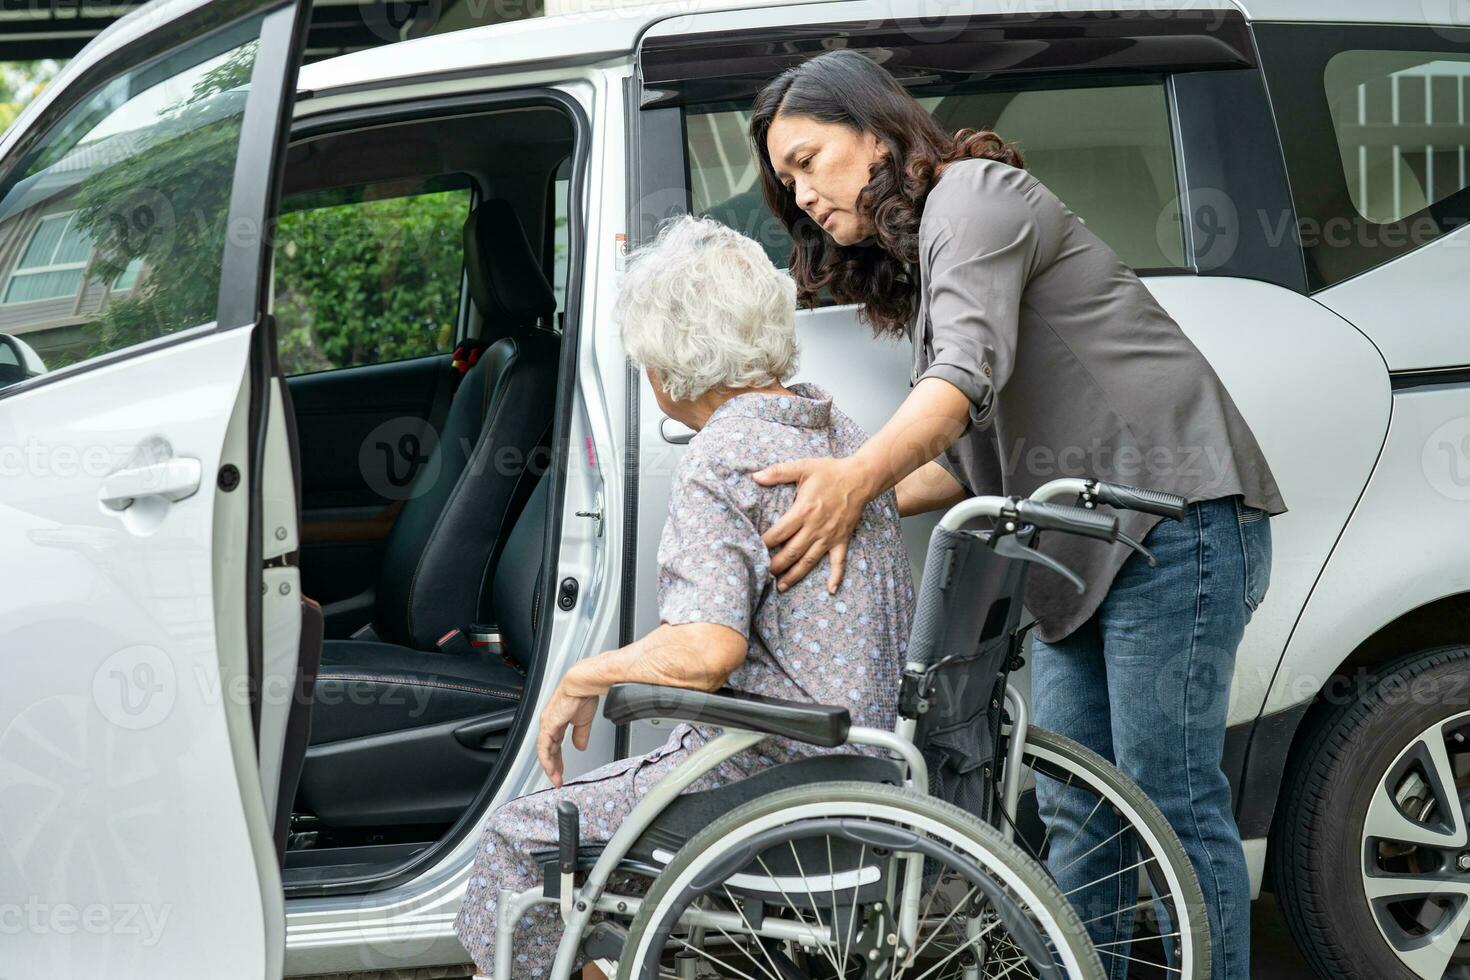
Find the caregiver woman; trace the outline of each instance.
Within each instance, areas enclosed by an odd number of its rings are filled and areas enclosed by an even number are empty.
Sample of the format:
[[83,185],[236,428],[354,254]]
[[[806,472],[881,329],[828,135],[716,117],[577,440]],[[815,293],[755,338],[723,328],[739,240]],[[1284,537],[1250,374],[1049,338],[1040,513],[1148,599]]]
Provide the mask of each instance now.
[[[1157,802],[1185,844],[1203,888],[1212,935],[1212,974],[1218,980],[1248,977],[1250,882],[1221,764],[1229,690],[1237,645],[1268,584],[1271,549],[1268,515],[1287,510],[1256,440],[1210,365],[1125,263],[1024,166],[1019,152],[991,132],[946,133],[879,65],[857,52],[839,49],[808,60],[767,83],[755,101],[750,129],[766,202],[795,240],[790,266],[804,304],[824,288],[840,303],[857,303],[877,336],[909,336],[913,345],[913,389],[891,420],[851,457],[801,460],[756,473],[758,483],[798,483],[795,504],[764,536],[779,589],[791,586],[829,558],[828,590],[866,569],[844,567],[846,543],[864,505],[894,486],[904,516],[944,507],[972,494],[1026,495],[1054,477],[1083,475],[1180,494],[1190,503],[1183,522],[1119,511],[1119,527],[1158,556],[1156,569],[1125,547],[1064,535],[1045,537],[1042,550],[1076,570],[1088,583],[1083,595],[1037,565],[1028,568],[1027,606],[1038,619],[1031,685],[1035,723],[1072,737],[1115,762]],[[1114,978],[1124,978],[1131,924],[1115,911],[1130,906],[1137,873],[1122,870],[1136,861],[1087,822],[1086,799],[1051,782],[1039,795],[1051,829],[1050,864],[1084,914]]]

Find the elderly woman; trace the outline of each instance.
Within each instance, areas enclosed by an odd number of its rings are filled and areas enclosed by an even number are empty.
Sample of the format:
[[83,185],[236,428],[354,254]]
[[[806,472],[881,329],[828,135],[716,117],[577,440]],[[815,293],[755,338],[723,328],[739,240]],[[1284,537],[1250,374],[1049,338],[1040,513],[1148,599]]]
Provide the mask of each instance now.
[[[888,728],[894,724],[898,680],[909,630],[913,591],[893,490],[867,504],[852,539],[846,583],[838,597],[828,593],[822,576],[811,576],[784,592],[775,589],[762,534],[794,502],[794,486],[758,487],[750,474],[779,462],[814,456],[845,457],[860,447],[867,435],[814,384],[782,385],[797,367],[794,282],[771,264],[758,244],[709,219],[684,218],[668,224],[653,244],[633,257],[615,312],[627,354],[645,369],[662,411],[697,431],[677,467],[658,557],[659,627],[629,646],[585,659],[566,673],[543,709],[536,752],[554,788],[516,799],[490,814],[454,929],[484,974],[492,972],[496,898],[501,887],[520,892],[538,885],[537,869],[527,853],[556,846],[556,804],[569,798],[580,806],[584,842],[606,842],[650,787],[714,734],[706,728],[681,722],[663,746],[641,757],[619,760],[576,778],[563,779],[562,742],[570,727],[574,746],[585,750],[600,695],[619,682],[651,683],[710,691],[726,685],[753,694],[847,706],[855,724]],[[534,978],[547,973],[562,933],[556,911],[542,904],[516,926],[513,976]],[[703,790],[820,749],[772,737],[724,762],[685,790]]]

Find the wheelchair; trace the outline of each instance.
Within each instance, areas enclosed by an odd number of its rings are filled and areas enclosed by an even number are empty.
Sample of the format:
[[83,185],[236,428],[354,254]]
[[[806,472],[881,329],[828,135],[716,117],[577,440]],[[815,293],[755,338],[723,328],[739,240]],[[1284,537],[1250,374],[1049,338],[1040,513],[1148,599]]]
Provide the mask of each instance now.
[[[1184,501],[1163,494],[1089,480],[1058,480],[1028,498],[976,497],[954,506],[935,528],[922,577],[894,731],[852,726],[846,708],[745,695],[634,684],[615,685],[606,696],[604,715],[616,724],[658,719],[692,721],[722,730],[650,789],[604,847],[580,848],[578,807],[568,800],[558,804],[558,849],[531,855],[543,868],[543,886],[518,894],[502,889],[496,908],[494,980],[510,980],[516,924],[536,904],[558,905],[564,928],[549,980],[567,980],[579,960],[615,963],[618,980],[884,980],[982,980],[1001,977],[1088,980],[1104,977],[1103,955],[1150,962],[1131,954],[1135,920],[1152,909],[1150,941],[1166,972],[1188,978],[1209,977],[1209,937],[1198,883],[1180,843],[1159,812],[1124,774],[1081,746],[1028,724],[1025,702],[1009,682],[1027,629],[1019,625],[1024,564],[1035,561],[1082,586],[1075,574],[1034,548],[1040,533],[1071,533],[1143,547],[1119,535],[1116,518],[1091,509],[1100,503],[1182,517]],[[1045,781],[1095,796],[1093,835],[1142,857],[1120,870],[1119,909],[1084,920],[1045,866],[1050,833],[1032,801]],[[828,749],[856,745],[860,751],[809,755],[708,791],[682,792],[723,760],[773,735]],[[1098,947],[1099,922],[1125,929],[1126,937]],[[1051,502],[1071,493],[1079,506]],[[986,517],[990,528],[966,529]]]

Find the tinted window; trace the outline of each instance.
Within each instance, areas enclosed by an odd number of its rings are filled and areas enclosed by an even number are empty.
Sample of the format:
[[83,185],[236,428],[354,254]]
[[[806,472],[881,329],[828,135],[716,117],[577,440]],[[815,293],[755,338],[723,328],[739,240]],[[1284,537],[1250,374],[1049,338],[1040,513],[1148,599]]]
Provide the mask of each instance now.
[[214,320],[229,200],[259,21],[252,19],[110,79],[67,112],[17,167],[0,192],[0,332],[24,338],[51,370]]
[[1470,90],[1470,54],[1363,50],[1350,50],[1333,55],[1325,66],[1323,80],[1346,183],[1352,202],[1362,217],[1385,224],[1415,213],[1467,186],[1466,151],[1470,143],[1470,120],[1466,114],[1466,97]]
[[[1164,86],[1162,80],[1144,83],[1061,87],[1007,87],[959,94],[919,95],[919,100],[949,132],[963,128],[992,129],[1019,145],[1029,170],[1039,178],[1127,262],[1136,269],[1173,268],[1184,265],[1184,245],[1177,209],[1178,182]],[[710,214],[760,242],[777,265],[786,266],[791,245],[784,228],[766,209],[760,195],[756,165],[747,140],[748,109],[724,107],[691,108],[685,116],[692,208],[697,213]]]
[[452,351],[459,314],[463,266],[462,228],[471,203],[468,178],[454,177],[400,181],[305,193],[285,199],[277,228],[274,284],[280,358],[287,375],[413,358]]
[[1466,154],[1470,141],[1470,28],[1369,25],[1261,24],[1255,31],[1297,210],[1298,234],[1306,255],[1309,284],[1313,290],[1332,285],[1427,244],[1470,220]]

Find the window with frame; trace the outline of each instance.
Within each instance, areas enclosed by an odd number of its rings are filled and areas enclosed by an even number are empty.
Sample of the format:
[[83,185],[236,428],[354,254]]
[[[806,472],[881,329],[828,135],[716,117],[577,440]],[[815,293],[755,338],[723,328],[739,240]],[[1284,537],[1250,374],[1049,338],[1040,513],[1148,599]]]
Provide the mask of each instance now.
[[[210,322],[216,317],[226,220],[261,19],[254,16],[123,71],[82,96],[34,145],[0,190],[0,333],[23,339],[48,372]],[[150,277],[151,268],[168,268],[169,276]]]
[[294,375],[447,353],[454,348],[464,269],[463,226],[472,202],[470,178],[457,174],[430,178],[416,178],[302,193],[286,199],[276,230],[274,283],[279,355],[286,374]]
[[10,274],[1,302],[8,304],[76,296],[93,246],[90,236],[78,220],[79,211],[73,210],[43,216],[37,223],[23,252]]
[[1404,51],[1346,50],[1331,56],[1324,69],[1323,81],[1347,188],[1354,206],[1363,217],[1380,224],[1401,220],[1469,186],[1467,178],[1467,149],[1470,145],[1470,115],[1466,115],[1470,92],[1470,54]]
[[1267,23],[1257,25],[1254,33],[1277,124],[1296,211],[1297,235],[1304,254],[1309,291],[1324,289],[1427,245],[1470,221],[1470,53],[1470,28],[1445,26]]
[[[993,82],[982,91],[916,93],[919,102],[950,133],[962,128],[992,129],[1019,146],[1027,167],[1126,262],[1137,270],[1176,269],[1185,265],[1183,231],[1179,218],[1176,161],[1163,77],[1141,81],[1135,75],[1124,83],[1093,79],[1083,84]],[[692,211],[714,217],[759,242],[776,265],[787,268],[792,241],[779,220],[764,205],[757,166],[748,141],[749,108],[726,105],[691,107],[684,115]]]

